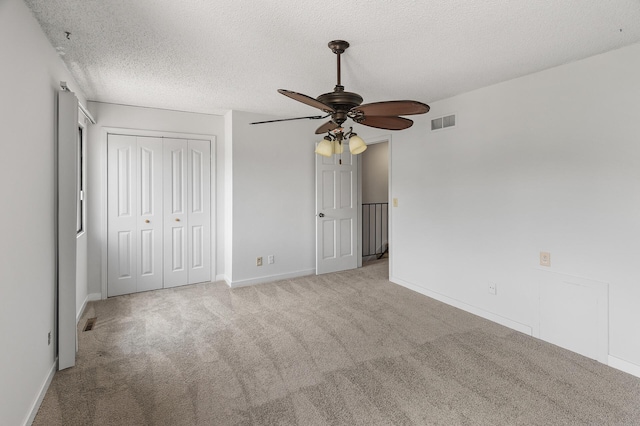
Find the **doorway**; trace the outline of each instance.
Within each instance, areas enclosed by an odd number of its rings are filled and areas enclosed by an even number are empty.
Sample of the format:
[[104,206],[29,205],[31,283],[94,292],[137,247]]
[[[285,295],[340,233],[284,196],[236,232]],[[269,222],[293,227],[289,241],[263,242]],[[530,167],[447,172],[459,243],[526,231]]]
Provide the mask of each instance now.
[[377,142],[370,142],[366,151],[361,154],[361,233],[362,261],[369,261],[388,256],[389,250],[389,140],[384,139]]

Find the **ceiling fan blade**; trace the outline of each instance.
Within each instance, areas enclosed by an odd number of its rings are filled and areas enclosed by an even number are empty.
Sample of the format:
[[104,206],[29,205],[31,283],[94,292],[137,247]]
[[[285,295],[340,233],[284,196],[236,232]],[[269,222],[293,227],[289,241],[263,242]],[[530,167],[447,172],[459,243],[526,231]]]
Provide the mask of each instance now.
[[409,128],[413,125],[413,121],[402,117],[383,116],[379,116],[367,117],[365,116],[362,120],[357,123],[371,127],[383,129],[394,130],[401,130]]
[[322,125],[317,129],[315,133],[317,134],[321,134],[326,133],[339,127],[339,125],[330,120]]
[[351,109],[351,112],[364,114],[366,116],[390,116],[411,115],[427,113],[430,109],[428,105],[417,101],[405,100],[399,100],[397,101],[388,101],[372,103],[357,106]]
[[323,116],[319,115],[317,116],[310,116],[300,117],[281,119],[277,119],[264,121],[254,122],[249,123],[250,125],[259,124],[271,123],[275,122],[288,121],[306,119],[316,120],[317,119],[322,119],[328,117],[328,115]]
[[319,109],[327,113],[334,113],[335,111],[333,108],[317,100],[306,95],[291,91],[283,89],[278,89],[278,92],[293,99]]

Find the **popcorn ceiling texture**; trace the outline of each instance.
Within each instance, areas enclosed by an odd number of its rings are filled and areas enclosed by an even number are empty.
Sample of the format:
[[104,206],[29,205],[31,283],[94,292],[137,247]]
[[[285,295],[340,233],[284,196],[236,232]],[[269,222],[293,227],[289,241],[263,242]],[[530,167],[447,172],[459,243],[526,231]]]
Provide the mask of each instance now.
[[286,116],[315,114],[316,110],[275,93],[279,87],[315,96],[332,91],[336,81],[335,57],[327,47],[329,41],[343,38],[352,44],[343,57],[342,82],[346,89],[363,95],[365,103],[398,99],[416,99],[427,103],[639,42],[640,38],[640,3],[636,0],[439,1],[431,0],[326,0],[322,1],[278,0],[261,1],[249,0],[135,0],[88,1],[84,0],[25,0],[55,48],[64,53],[62,57],[89,100],[217,114],[232,109]]

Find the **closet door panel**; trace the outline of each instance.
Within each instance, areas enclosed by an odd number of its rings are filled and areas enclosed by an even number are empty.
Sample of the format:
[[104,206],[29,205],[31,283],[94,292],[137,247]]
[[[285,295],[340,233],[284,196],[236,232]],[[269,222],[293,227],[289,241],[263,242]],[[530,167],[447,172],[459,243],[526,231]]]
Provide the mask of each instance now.
[[189,270],[188,279],[189,284],[211,281],[211,176],[211,164],[210,141],[200,140],[188,140],[188,164],[189,168],[188,191],[188,257],[189,261],[188,266]]
[[108,160],[107,178],[108,182],[108,196],[107,277],[108,297],[136,292],[137,272],[136,268],[137,260],[137,187],[136,183],[137,169],[137,159],[136,138],[132,136],[114,135],[109,135],[107,152]]
[[174,139],[164,139],[163,145],[164,187],[164,288],[188,284],[188,191],[188,152],[186,140]]
[[137,222],[138,238],[137,291],[145,291],[163,288],[163,263],[162,254],[163,228],[162,213],[163,185],[162,155],[163,151],[162,138],[137,137],[138,163],[137,185],[138,189],[137,205],[139,213]]

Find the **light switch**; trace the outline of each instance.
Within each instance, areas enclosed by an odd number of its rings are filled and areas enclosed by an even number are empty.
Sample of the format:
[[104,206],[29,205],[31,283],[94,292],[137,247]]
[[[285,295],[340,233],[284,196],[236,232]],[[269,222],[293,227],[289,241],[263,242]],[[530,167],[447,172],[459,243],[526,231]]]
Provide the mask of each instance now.
[[397,198],[393,198],[393,207],[398,207],[398,200]]

